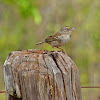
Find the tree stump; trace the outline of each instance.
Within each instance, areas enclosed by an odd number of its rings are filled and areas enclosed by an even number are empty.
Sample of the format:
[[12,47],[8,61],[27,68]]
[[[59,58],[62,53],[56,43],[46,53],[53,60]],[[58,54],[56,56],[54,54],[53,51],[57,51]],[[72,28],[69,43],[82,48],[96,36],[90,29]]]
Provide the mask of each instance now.
[[52,51],[51,52],[42,50],[23,50],[21,51],[15,51],[10,53],[4,64],[4,75],[5,87],[6,91],[13,91],[13,93],[6,93],[6,100],[82,100],[81,94],[80,79],[79,75],[79,71],[75,64],[71,59],[71,58],[67,56],[68,55],[60,51],[56,52]]

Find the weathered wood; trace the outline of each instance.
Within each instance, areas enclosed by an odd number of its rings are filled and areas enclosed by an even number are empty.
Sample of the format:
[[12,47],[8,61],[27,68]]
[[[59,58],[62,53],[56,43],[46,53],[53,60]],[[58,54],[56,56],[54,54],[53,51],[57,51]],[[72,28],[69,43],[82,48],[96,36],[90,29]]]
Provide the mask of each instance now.
[[54,52],[50,52],[41,50],[25,50],[21,51],[15,51],[10,53],[4,64],[4,73],[5,85],[5,89],[8,91],[14,91],[12,95],[12,93],[7,93],[6,96],[6,100],[82,100],[81,93],[80,80],[79,75],[79,71],[75,64],[72,60],[70,60],[72,59],[62,52],[57,52],[59,53]]

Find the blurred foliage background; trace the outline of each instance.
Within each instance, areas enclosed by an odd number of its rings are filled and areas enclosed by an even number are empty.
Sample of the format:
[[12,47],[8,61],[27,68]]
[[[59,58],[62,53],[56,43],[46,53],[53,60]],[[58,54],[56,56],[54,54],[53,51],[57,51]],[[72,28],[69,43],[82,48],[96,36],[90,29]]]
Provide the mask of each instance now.
[[[72,59],[76,64],[78,67],[80,72],[80,76],[81,86],[96,86],[100,85],[100,77],[99,79],[100,73],[100,31],[99,33],[100,25],[100,0],[49,0],[0,0],[0,90],[4,90],[3,68],[3,64],[9,53],[12,51],[20,50],[25,49],[36,49],[53,50],[50,45],[46,44],[45,44],[38,46],[35,45],[37,42],[42,41],[48,36],[56,32],[61,28],[64,26],[71,26],[75,28],[76,30],[72,33],[72,37],[70,42],[63,47],[62,47],[66,52]],[[83,100],[99,100],[100,98],[100,89],[82,89],[82,96]],[[5,96],[4,94],[0,94],[0,100],[5,100]]]

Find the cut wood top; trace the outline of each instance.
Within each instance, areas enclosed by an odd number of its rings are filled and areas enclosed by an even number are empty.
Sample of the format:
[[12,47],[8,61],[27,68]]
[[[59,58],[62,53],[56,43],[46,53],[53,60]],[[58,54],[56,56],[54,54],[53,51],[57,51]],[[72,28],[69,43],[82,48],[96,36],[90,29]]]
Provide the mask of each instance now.
[[[59,52],[40,50],[32,50],[32,49],[30,50],[14,51],[10,53],[5,62],[4,65],[5,86],[7,91],[15,91],[15,94],[10,94],[12,95],[16,95],[16,97],[21,98],[25,98],[22,100],[67,100],[81,100],[81,90],[80,85],[79,72],[77,67],[75,64],[68,55],[60,51]],[[6,93],[6,97],[9,97],[8,93],[7,95]]]

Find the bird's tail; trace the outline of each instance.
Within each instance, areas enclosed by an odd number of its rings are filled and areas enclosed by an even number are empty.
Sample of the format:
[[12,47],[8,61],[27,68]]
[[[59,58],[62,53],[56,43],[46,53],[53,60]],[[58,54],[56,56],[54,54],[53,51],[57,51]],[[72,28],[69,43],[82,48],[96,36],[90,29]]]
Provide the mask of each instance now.
[[45,41],[41,42],[40,42],[35,45],[43,44]]

